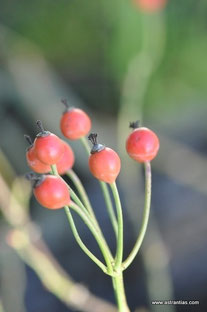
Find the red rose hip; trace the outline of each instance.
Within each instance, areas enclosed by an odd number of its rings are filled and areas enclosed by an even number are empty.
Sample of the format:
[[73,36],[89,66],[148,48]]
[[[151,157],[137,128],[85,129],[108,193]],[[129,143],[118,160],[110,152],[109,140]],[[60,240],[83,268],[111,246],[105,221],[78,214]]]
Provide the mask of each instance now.
[[135,4],[136,5],[140,8],[139,9],[145,12],[152,13],[160,10],[164,8],[166,4],[167,0],[133,0]]
[[75,158],[74,154],[72,149],[66,142],[62,141],[64,148],[63,154],[60,159],[56,164],[58,173],[61,175],[65,174],[67,171],[68,170],[72,168],[74,164]]
[[48,131],[45,131],[42,125],[41,121],[37,120],[37,124],[41,131],[42,132],[38,133],[34,142],[34,146],[36,155],[39,160],[44,163],[48,165],[52,165],[57,163],[60,159],[63,154],[64,148],[63,144],[61,139],[54,134]]
[[159,140],[156,134],[151,130],[147,128],[143,127],[137,128],[137,123],[131,123],[130,127],[134,128],[133,132],[131,133],[127,139],[126,144],[126,148],[127,152],[131,158],[138,162],[142,163],[145,162],[150,161],[155,158],[158,152],[159,148]]
[[65,182],[60,177],[52,175],[42,175],[41,177],[37,177],[32,174],[29,174],[28,177],[29,179],[34,181],[33,192],[36,199],[41,205],[49,209],[58,209],[62,208],[62,207],[70,204],[70,197],[68,188]]
[[84,136],[87,135],[91,128],[91,121],[89,117],[83,110],[76,108],[70,108],[67,103],[66,100],[62,100],[62,101],[66,107],[66,109],[61,118],[60,123],[60,128],[62,132],[65,137],[71,140],[75,140],[79,139]]
[[27,149],[26,152],[26,158],[28,166],[35,172],[38,173],[47,173],[51,171],[50,166],[43,163],[37,158],[36,154],[35,149],[30,136],[26,135],[25,134],[25,139],[27,140],[30,145]]
[[90,134],[89,139],[93,144],[93,145],[89,159],[89,167],[92,174],[95,177],[99,180],[108,183],[114,183],[120,171],[121,166],[121,162],[119,157],[117,153],[113,150],[110,148],[106,147],[103,145],[97,143],[97,134]]

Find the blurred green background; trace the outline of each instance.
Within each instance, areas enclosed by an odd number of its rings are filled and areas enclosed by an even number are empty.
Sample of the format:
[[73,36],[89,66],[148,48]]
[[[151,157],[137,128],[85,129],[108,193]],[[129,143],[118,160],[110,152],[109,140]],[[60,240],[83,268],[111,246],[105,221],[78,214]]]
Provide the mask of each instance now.
[[[137,307],[150,311],[191,311],[207,311],[206,295],[207,277],[206,263],[207,257],[207,245],[205,237],[207,226],[206,204],[207,196],[207,128],[206,124],[207,108],[207,63],[206,59],[207,47],[207,0],[169,1],[163,11],[149,14],[142,11],[130,0],[117,0],[83,1],[77,0],[43,1],[11,1],[1,0],[0,16],[0,147],[18,175],[23,175],[28,169],[25,159],[26,144],[23,139],[23,134],[28,133],[34,137],[37,132],[35,120],[41,119],[47,129],[60,135],[59,122],[63,109],[60,99],[65,96],[72,106],[81,107],[87,111],[93,120],[93,130],[98,132],[101,140],[106,144],[118,150],[121,156],[123,170],[118,182],[123,199],[125,210],[126,256],[138,233],[143,203],[143,187],[144,179],[139,165],[133,163],[127,158],[124,150],[125,140],[129,132],[128,127],[129,121],[140,119],[144,125],[156,131],[160,137],[161,147],[159,157],[152,163],[153,173],[153,184],[152,213],[149,230],[140,255],[132,266],[126,273],[126,289],[132,311]],[[67,227],[64,215],[60,212],[52,214],[39,206],[32,199],[31,210],[33,220],[38,223],[49,246],[60,262],[76,280],[88,285],[93,292],[108,300],[113,301],[111,285],[78,248]],[[24,294],[25,311],[70,311],[43,289],[34,273],[26,266],[26,284]],[[82,178],[91,197],[97,208],[98,217],[105,227],[106,236],[110,239],[110,231],[105,210],[100,202],[99,191],[95,181],[88,171],[86,157],[78,141],[71,143],[77,156],[75,169]],[[200,305],[193,307],[187,306],[155,307],[150,304],[151,300],[165,300],[200,300]],[[4,294],[7,290],[7,283],[1,283],[1,298],[7,312],[14,311]],[[6,221],[1,217],[2,234],[7,231]],[[3,238],[0,242],[3,251],[7,250]],[[83,262],[87,270],[80,271]],[[89,239],[83,228],[82,235]],[[1,253],[2,263],[6,254]],[[9,272],[5,279],[11,279]],[[14,257],[8,252],[7,257]],[[0,270],[2,276],[4,265]]]

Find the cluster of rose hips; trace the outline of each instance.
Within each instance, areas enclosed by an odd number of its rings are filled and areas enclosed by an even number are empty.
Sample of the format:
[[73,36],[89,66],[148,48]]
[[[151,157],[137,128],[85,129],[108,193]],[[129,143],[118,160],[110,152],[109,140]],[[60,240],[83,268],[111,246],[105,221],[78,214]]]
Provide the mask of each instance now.
[[[39,203],[43,206],[50,209],[58,209],[70,204],[70,195],[68,186],[60,176],[51,174],[51,166],[56,165],[58,174],[63,175],[73,166],[75,158],[72,149],[67,143],[51,132],[45,131],[40,121],[36,121],[40,130],[33,143],[29,136],[25,136],[30,145],[27,149],[26,154],[27,163],[33,172],[28,174],[28,178],[34,181],[33,186],[34,195]],[[121,168],[121,162],[119,156],[114,150],[97,143],[97,134],[92,133],[87,137],[93,144],[89,158],[89,168],[93,176],[99,180],[110,184],[116,180]],[[147,128],[143,127],[138,127],[138,123],[134,122],[129,125],[133,130],[126,140],[126,149],[129,156],[138,162],[149,162],[156,156],[159,148],[159,140],[155,133]],[[89,117],[83,110],[76,108],[69,108],[65,100],[63,101],[66,107],[60,121],[60,128],[64,136],[70,140],[77,140],[87,135],[91,128],[91,121]]]

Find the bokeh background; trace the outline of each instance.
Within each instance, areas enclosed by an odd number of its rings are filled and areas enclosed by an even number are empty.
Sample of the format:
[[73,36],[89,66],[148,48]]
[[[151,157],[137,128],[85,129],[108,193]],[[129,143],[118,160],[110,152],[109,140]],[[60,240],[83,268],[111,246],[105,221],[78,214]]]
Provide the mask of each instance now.
[[[131,310],[144,311],[207,311],[206,287],[207,283],[207,244],[206,240],[207,222],[206,206],[207,196],[207,128],[206,124],[207,108],[207,63],[206,59],[207,43],[207,0],[169,1],[164,9],[149,13],[141,11],[136,3],[130,0],[108,0],[12,1],[1,0],[0,19],[0,167],[2,176],[10,189],[15,175],[22,176],[28,171],[25,159],[26,144],[22,134],[30,134],[33,138],[37,132],[35,121],[40,118],[47,129],[61,136],[59,122],[63,109],[60,98],[67,98],[70,105],[85,109],[92,118],[94,131],[98,132],[101,141],[119,152],[122,160],[122,171],[118,183],[124,207],[125,227],[125,257],[131,250],[140,226],[144,197],[144,178],[141,166],[128,159],[124,149],[125,141],[129,131],[128,122],[138,119],[146,126],[156,131],[160,138],[161,146],[159,156],[152,162],[153,178],[152,212],[146,238],[138,256],[130,268],[125,272],[126,292]],[[19,259],[20,249],[8,247],[8,233],[16,223],[9,224],[4,212],[0,220],[0,286],[1,310],[7,312],[34,312],[39,311],[64,312],[73,310],[47,290],[31,267]],[[42,232],[42,236],[52,253],[68,274],[77,282],[85,286],[98,297],[113,303],[114,299],[110,280],[85,256],[76,244],[63,211],[51,212],[39,206],[32,196],[30,203],[31,218]],[[86,156],[80,142],[72,142],[76,157],[75,169],[81,178],[88,192],[107,239],[114,249],[114,239],[100,190],[96,181],[89,173]],[[152,306],[151,300],[200,300],[200,306]],[[98,252],[95,244],[84,226],[77,220],[82,237],[94,251]],[[6,195],[1,187],[1,205]]]

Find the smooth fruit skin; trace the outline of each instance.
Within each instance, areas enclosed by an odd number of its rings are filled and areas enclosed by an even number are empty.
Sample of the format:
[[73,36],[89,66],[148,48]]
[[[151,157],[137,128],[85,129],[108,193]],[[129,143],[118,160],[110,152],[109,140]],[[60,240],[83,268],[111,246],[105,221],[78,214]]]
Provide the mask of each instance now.
[[100,151],[90,155],[89,160],[89,166],[90,170],[94,177],[98,178],[97,179],[107,183],[114,183],[120,171],[121,167],[121,162],[119,157],[117,153],[113,150],[107,147],[106,148]]
[[43,163],[37,158],[34,146],[32,145],[33,146],[29,147],[26,153],[26,157],[28,166],[35,172],[38,173],[47,173],[51,171],[50,166],[47,165]]
[[37,158],[42,162],[48,165],[56,164],[59,160],[63,154],[64,150],[64,147],[61,139],[59,138],[54,134],[50,133],[49,135],[45,136],[37,136],[34,142],[34,146]]
[[40,204],[45,207],[49,209],[58,209],[70,204],[70,197],[68,188],[65,182],[59,177],[51,175],[48,175],[43,178],[43,180],[39,185],[35,187],[33,191],[35,197]]
[[62,141],[64,147],[64,151],[63,154],[60,159],[57,163],[56,165],[57,167],[58,173],[61,175],[65,174],[67,171],[68,170],[72,168],[74,164],[75,158],[74,154],[72,149],[66,142]]
[[134,2],[142,11],[152,13],[160,10],[164,8],[166,4],[167,0],[134,0]]
[[91,121],[89,117],[83,110],[76,108],[72,108],[67,111],[62,115],[60,123],[60,127],[62,132],[64,136],[71,140],[75,140],[79,139],[84,136],[90,131],[91,127]]
[[144,127],[140,127],[140,128],[135,129],[129,136],[126,142],[126,150],[130,157],[138,162],[142,163],[148,161],[150,161],[155,158],[158,152],[160,144],[159,145],[159,140],[157,136],[154,132],[149,129]]

